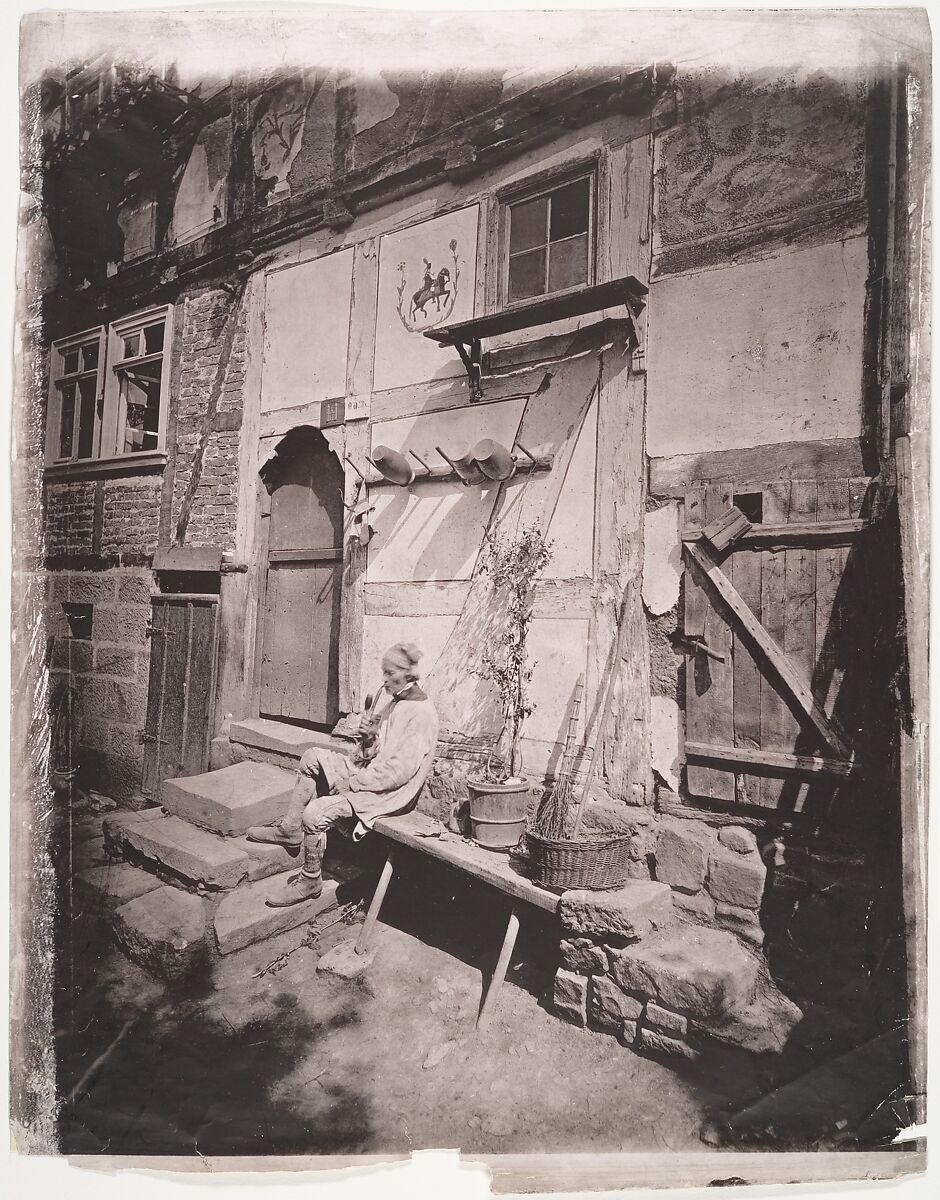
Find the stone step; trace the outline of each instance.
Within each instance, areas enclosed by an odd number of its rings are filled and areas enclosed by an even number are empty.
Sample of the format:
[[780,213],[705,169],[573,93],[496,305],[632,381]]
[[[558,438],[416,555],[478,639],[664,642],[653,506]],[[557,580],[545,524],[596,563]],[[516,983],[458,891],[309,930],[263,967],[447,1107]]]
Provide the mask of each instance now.
[[678,925],[622,949],[609,948],[610,977],[626,993],[654,999],[666,1008],[708,1025],[725,1021],[734,1013],[752,1005],[756,997],[759,969],[758,959],[748,952],[733,934],[700,926]]
[[228,837],[242,835],[252,826],[272,824],[285,814],[296,777],[294,773],[267,763],[245,761],[200,775],[164,780],[161,789],[161,801],[167,812],[217,834]]
[[249,877],[252,861],[242,846],[232,840],[211,833],[175,816],[162,815],[141,820],[121,822],[118,833],[122,846],[163,867],[184,880],[214,889],[230,889]]
[[138,897],[161,887],[161,881],[154,875],[128,863],[116,862],[105,865],[92,867],[76,874],[74,879],[82,912],[111,917],[118,908]]
[[613,936],[633,940],[645,937],[672,924],[675,919],[671,888],[666,884],[645,880],[628,880],[622,887],[605,891],[571,890],[564,893],[558,906],[563,927],[570,932],[605,937]]
[[161,886],[126,903],[117,909],[112,920],[112,926],[117,940],[129,957],[140,966],[165,979],[177,979],[208,967],[209,945],[207,934],[207,904],[201,898],[171,886]]
[[320,897],[287,907],[270,907],[265,902],[273,881],[267,878],[258,882],[244,884],[223,898],[217,909],[214,922],[216,941],[220,953],[225,955],[302,925],[337,904],[336,892],[340,884],[335,880],[324,880],[323,891]]

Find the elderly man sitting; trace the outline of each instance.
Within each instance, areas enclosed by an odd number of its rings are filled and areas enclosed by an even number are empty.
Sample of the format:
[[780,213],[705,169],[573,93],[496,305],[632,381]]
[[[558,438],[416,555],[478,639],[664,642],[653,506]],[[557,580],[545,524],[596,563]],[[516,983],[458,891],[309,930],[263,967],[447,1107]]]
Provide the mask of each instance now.
[[318,897],[322,890],[322,861],[328,830],[344,823],[353,825],[353,838],[362,838],[378,817],[404,812],[413,808],[433,763],[438,731],[438,719],[434,706],[418,685],[416,667],[422,653],[412,644],[398,644],[387,651],[382,660],[383,690],[389,697],[383,706],[376,705],[358,755],[353,759],[329,750],[312,749],[304,753],[286,816],[274,825],[248,829],[249,840],[303,850],[303,868],[273,888],[267,897],[268,906],[283,907]]

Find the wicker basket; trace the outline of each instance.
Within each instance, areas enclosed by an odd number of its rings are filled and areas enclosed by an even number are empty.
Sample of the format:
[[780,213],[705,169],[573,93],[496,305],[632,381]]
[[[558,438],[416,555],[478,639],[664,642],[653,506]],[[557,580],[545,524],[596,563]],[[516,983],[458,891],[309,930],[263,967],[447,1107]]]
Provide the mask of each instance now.
[[625,835],[614,835],[589,841],[577,841],[547,839],[528,831],[525,838],[528,849],[528,873],[539,886],[563,890],[579,888],[594,890],[612,889],[620,886],[628,879],[629,861],[628,849],[630,838]]

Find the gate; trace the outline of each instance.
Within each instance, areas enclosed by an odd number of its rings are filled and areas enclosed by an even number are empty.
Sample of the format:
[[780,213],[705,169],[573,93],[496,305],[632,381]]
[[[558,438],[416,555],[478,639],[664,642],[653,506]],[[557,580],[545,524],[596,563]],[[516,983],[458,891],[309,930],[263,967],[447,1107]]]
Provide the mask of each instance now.
[[[683,542],[685,558],[684,633],[686,652],[686,783],[690,796],[787,811],[826,808],[840,788],[857,776],[858,767],[848,731],[857,728],[864,699],[859,662],[866,639],[861,626],[862,592],[852,555],[867,525],[860,515],[869,479],[821,481],[783,480],[743,487],[717,483],[686,491]],[[733,504],[744,510],[752,527],[724,545],[720,531],[711,543],[707,532],[729,522]]]
[[200,774],[208,768],[210,725],[215,698],[219,596],[210,594],[177,593],[152,596],[150,672],[146,723],[139,739],[145,744],[141,791],[147,796],[156,797],[163,779]]

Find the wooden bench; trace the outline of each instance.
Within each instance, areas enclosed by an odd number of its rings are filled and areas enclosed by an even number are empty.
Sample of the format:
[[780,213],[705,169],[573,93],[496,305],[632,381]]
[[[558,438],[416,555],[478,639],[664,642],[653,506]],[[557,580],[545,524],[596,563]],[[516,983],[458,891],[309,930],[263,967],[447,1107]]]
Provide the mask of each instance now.
[[525,902],[551,913],[557,913],[559,896],[534,884],[515,869],[507,855],[486,850],[445,829],[439,821],[419,812],[413,812],[403,815],[376,819],[373,831],[392,842],[356,946],[357,953],[364,953],[368,946],[393,873],[396,847],[401,845],[448,865],[496,888],[511,897],[512,905],[497,963],[477,1019],[477,1028],[483,1028],[490,1019],[511,958],[519,928],[518,905]]

